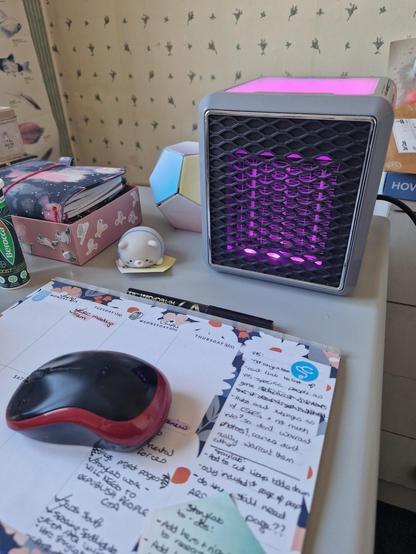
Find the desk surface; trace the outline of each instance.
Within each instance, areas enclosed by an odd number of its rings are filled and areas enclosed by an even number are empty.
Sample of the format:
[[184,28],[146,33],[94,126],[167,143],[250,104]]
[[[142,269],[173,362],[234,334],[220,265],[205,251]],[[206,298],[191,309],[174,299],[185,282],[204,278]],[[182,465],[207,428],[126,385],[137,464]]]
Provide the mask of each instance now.
[[149,189],[140,188],[144,224],[158,229],[166,241],[166,253],[177,258],[176,265],[165,274],[122,274],[115,268],[116,244],[112,245],[84,266],[80,267],[42,258],[27,256],[28,267],[32,278],[30,284],[23,288],[12,291],[0,290],[0,311],[54,277],[63,277],[124,292],[131,287],[192,300],[273,319],[279,331],[313,341],[338,347],[342,354],[341,370],[337,382],[332,411],[303,554],[369,554],[373,552],[374,529],[377,489],[379,445],[388,254],[389,221],[384,217],[374,217],[372,224],[358,284],[353,294],[348,297],[339,297],[216,272],[208,267],[201,258],[201,234],[174,230],[153,205]]

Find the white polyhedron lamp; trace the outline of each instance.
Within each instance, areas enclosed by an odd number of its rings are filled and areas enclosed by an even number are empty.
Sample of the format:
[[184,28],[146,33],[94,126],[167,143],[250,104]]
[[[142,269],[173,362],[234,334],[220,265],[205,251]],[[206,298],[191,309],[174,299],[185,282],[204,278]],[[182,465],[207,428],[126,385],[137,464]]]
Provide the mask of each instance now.
[[164,148],[149,178],[154,200],[156,204],[167,219],[175,228],[201,232],[201,217],[199,171],[199,149],[198,142],[185,141]]

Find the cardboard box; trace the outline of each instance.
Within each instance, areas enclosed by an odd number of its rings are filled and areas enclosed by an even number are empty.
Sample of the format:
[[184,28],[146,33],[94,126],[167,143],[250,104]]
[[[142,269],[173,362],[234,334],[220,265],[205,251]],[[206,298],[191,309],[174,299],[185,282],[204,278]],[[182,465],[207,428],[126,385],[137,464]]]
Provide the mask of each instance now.
[[384,170],[388,172],[414,174],[416,173],[416,105],[397,108],[395,110],[395,120],[393,126],[393,131],[391,135],[385,161]]
[[16,216],[12,216],[15,229],[24,253],[45,257],[78,265],[84,264],[111,244],[120,238],[127,229],[141,224],[142,218],[138,187],[128,187],[124,193],[107,204],[72,223],[58,223]]
[[412,38],[390,42],[388,75],[395,83],[397,91],[395,110],[395,119],[386,157],[384,168],[386,172],[407,173],[416,174],[416,59],[415,55],[416,39]]

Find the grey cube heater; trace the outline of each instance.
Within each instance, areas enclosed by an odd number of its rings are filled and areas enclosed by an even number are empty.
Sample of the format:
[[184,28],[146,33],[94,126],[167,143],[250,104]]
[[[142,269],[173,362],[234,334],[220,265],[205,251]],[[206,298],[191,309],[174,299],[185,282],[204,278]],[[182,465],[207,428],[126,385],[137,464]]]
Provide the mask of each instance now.
[[356,284],[376,198],[393,121],[394,82],[385,78],[270,78],[257,79],[205,97],[199,107],[200,159],[202,222],[204,254],[210,266],[217,270],[335,294],[348,294]]

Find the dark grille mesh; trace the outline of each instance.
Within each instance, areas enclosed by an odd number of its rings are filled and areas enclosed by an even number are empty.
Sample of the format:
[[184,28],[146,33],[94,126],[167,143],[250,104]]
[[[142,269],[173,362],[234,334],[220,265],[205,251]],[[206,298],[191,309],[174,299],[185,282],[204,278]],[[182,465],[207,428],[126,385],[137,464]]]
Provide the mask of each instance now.
[[317,119],[304,119],[280,117],[238,116],[211,113],[208,117],[208,155],[211,251],[211,259],[214,264],[335,287],[339,286],[364,162],[372,125],[369,121],[348,121]]

